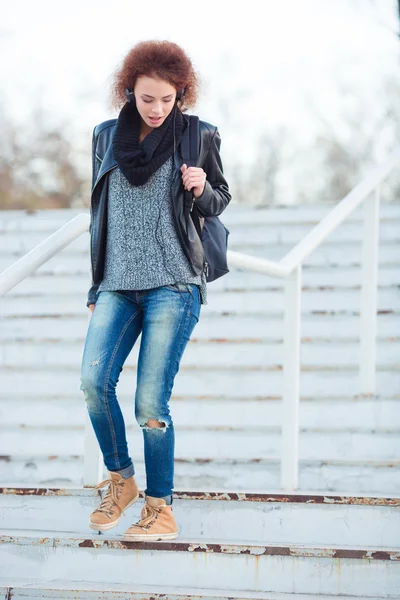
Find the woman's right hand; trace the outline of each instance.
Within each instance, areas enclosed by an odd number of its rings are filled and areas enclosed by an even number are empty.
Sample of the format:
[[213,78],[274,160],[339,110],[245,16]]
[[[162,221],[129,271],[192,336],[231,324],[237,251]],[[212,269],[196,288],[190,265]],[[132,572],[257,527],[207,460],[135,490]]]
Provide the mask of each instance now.
[[88,307],[91,312],[93,313],[93,312],[95,308],[95,304],[90,304]]

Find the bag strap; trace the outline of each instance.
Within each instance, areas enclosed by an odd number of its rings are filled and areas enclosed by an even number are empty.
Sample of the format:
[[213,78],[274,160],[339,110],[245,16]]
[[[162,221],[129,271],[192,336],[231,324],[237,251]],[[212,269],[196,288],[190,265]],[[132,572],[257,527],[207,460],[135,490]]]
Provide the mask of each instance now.
[[[195,115],[188,115],[189,119],[188,130],[188,134],[182,137],[181,144],[181,152],[184,163],[189,167],[192,166],[196,166],[199,157],[200,145],[200,134],[199,117]],[[192,198],[193,194],[185,189],[185,206],[188,207],[196,230],[201,240],[201,227],[197,208]]]
[[188,167],[192,166],[196,166],[199,156],[199,146],[200,138],[199,121],[199,117],[195,115],[188,115],[189,119],[188,128],[188,135],[184,135],[181,140],[181,152],[184,163],[186,163]]

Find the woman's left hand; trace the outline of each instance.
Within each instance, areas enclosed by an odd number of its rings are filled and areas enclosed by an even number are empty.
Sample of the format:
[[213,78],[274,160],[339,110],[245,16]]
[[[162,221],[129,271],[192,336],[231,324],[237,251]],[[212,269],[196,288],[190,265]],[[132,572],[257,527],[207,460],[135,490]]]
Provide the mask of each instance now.
[[186,190],[190,191],[191,189],[195,198],[200,197],[204,190],[206,179],[206,174],[202,168],[194,167],[188,167],[185,163],[181,167],[182,177],[182,181],[184,186]]

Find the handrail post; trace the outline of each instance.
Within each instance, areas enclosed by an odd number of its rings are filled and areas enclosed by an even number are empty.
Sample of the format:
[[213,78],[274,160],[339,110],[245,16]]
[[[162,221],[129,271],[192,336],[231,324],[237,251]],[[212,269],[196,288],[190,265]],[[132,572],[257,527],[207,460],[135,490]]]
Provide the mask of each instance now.
[[282,435],[281,440],[282,444],[281,459],[281,488],[286,491],[298,489],[299,453],[299,415],[300,381],[301,301],[301,288],[302,268],[300,264],[285,280],[284,289],[284,305],[285,310],[284,325],[283,385]]
[[[93,487],[103,479],[103,461],[98,442],[93,429],[88,410],[86,410],[85,418],[84,461],[84,487]],[[92,313],[89,309],[89,323],[92,316]]]
[[361,283],[360,336],[360,390],[362,394],[374,394],[376,389],[376,354],[377,320],[378,280],[379,225],[380,191],[379,185],[373,194],[364,201],[364,216],[362,246],[362,279]]

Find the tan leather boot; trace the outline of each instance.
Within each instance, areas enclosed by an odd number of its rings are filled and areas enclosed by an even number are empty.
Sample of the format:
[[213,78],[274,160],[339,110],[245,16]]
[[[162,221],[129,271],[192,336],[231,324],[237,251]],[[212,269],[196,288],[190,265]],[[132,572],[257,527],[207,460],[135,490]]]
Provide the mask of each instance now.
[[146,496],[146,502],[141,512],[141,519],[126,530],[123,537],[133,541],[142,541],[151,540],[151,541],[176,539],[178,532],[178,527],[172,512],[172,506],[167,504],[163,499]]
[[96,485],[95,489],[101,488],[108,484],[108,489],[100,504],[90,516],[89,524],[92,529],[100,531],[105,531],[110,529],[118,524],[122,513],[138,499],[139,495],[139,491],[133,476],[125,479],[117,472],[109,472],[110,478]]

